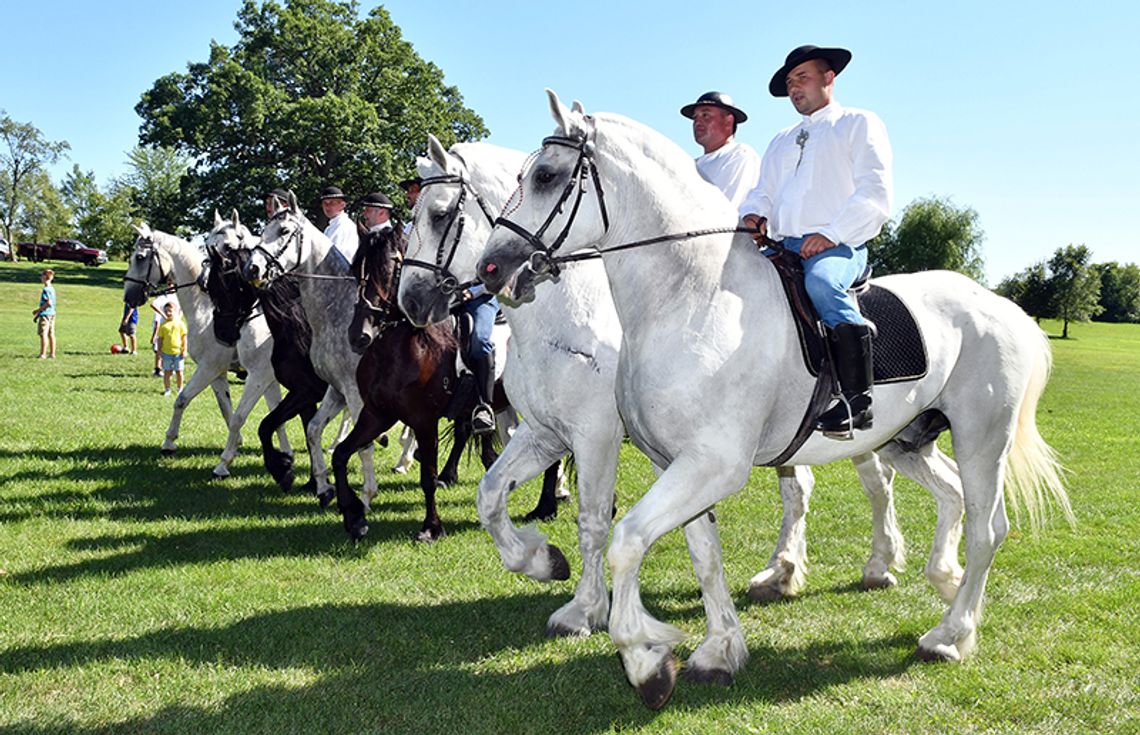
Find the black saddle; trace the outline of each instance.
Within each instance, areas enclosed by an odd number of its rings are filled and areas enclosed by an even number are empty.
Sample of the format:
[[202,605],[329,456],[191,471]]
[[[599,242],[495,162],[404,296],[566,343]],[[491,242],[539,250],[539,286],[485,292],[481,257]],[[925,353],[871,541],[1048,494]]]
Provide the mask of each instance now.
[[[928,362],[924,339],[910,310],[892,291],[870,282],[870,266],[849,290],[856,302],[861,314],[874,325],[872,344],[874,383],[881,384],[921,379],[928,371]],[[813,377],[818,377],[830,359],[822,323],[807,294],[804,282],[802,259],[795,252],[775,248],[768,256],[778,272],[792,311],[806,368]]]

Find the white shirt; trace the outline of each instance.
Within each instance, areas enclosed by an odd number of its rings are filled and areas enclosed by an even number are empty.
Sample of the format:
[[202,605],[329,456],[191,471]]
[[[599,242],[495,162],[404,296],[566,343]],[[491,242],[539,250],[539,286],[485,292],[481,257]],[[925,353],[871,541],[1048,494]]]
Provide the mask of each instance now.
[[392,225],[390,220],[386,220],[386,221],[370,227],[369,230],[370,233],[374,233],[379,232],[385,229],[391,229]]
[[779,133],[773,140],[764,155],[759,184],[746,198],[739,210],[741,215],[754,214],[768,218],[768,234],[775,240],[818,233],[832,241],[856,247],[876,236],[890,215],[893,193],[891,149],[885,126],[875,114],[867,111],[843,107],[833,100],[830,104],[803,119],[800,123]]
[[761,169],[761,158],[751,146],[734,140],[719,148],[695,159],[697,168],[702,177],[722,191],[736,209],[740,207],[744,199],[759,181]]
[[359,245],[359,239],[356,225],[348,215],[343,211],[331,220],[323,233],[331,240],[333,246],[344,258],[347,263],[351,264]]

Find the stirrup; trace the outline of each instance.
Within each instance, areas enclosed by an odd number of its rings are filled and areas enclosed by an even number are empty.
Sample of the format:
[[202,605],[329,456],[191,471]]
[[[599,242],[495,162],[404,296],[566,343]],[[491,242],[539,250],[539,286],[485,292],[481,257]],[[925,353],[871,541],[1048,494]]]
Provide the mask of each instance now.
[[478,434],[488,433],[495,430],[496,426],[494,414],[490,406],[485,403],[479,403],[472,412],[471,421],[473,433]]
[[[824,436],[831,439],[842,441],[853,441],[855,437],[853,432],[857,429],[862,430],[873,428],[873,416],[866,417],[859,425],[855,426],[855,419],[850,402],[845,394],[839,393],[838,402],[826,411],[826,413],[842,405],[846,412],[845,429],[835,430],[828,430],[819,425],[818,418],[816,429]],[[864,411],[869,411],[871,406],[869,405]]]

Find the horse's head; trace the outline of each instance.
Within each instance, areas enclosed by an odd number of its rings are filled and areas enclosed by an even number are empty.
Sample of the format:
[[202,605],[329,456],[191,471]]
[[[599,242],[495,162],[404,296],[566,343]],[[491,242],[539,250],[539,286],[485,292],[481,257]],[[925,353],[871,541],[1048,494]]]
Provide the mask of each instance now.
[[419,327],[444,321],[457,304],[463,288],[476,281],[475,267],[491,231],[495,215],[517,183],[517,173],[525,158],[524,154],[483,143],[457,144],[448,152],[434,136],[428,135],[429,157],[418,160],[417,171],[422,180],[421,191],[413,217],[406,258],[399,288],[399,305],[412,323]]
[[260,242],[249,248],[250,255],[242,270],[243,277],[256,286],[263,287],[278,277],[295,269],[303,259],[308,221],[300,212],[295,195],[290,190],[288,206],[280,209],[272,216],[262,232]]
[[504,208],[477,267],[478,277],[507,303],[532,301],[536,284],[559,275],[553,259],[557,250],[566,253],[593,245],[607,233],[609,224],[600,177],[595,162],[595,138],[594,121],[576,101],[572,109],[566,108],[552,91],[547,90],[551,112],[556,124],[555,134],[543,140],[543,145],[521,177],[518,189]]
[[238,341],[241,326],[250,314],[258,298],[257,290],[242,277],[242,269],[248,260],[250,243],[255,239],[246,227],[240,223],[238,214],[235,209],[230,220],[222,219],[215,210],[214,228],[208,235],[205,243],[210,263],[206,286],[213,305],[215,336],[224,343],[232,345]]
[[350,345],[356,353],[362,354],[379,335],[387,325],[402,318],[395,303],[395,293],[397,288],[405,244],[403,233],[390,226],[378,231],[360,233],[359,246],[351,268],[358,281],[358,296],[353,316],[348,329]]
[[173,265],[170,255],[156,245],[154,233],[145,222],[135,227],[137,234],[134,250],[128,264],[128,269],[124,279],[124,301],[134,308],[145,304],[150,295],[160,287],[169,283],[173,269]]

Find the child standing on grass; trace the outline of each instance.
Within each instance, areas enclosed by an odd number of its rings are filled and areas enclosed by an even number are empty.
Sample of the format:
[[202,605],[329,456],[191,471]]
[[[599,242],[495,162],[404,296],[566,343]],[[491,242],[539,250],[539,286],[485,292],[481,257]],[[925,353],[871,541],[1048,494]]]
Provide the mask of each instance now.
[[39,359],[49,358],[54,359],[56,355],[55,321],[56,309],[56,294],[53,286],[54,270],[49,268],[41,272],[42,289],[39,306],[33,310],[33,315],[37,323],[37,329],[40,340],[40,348]]
[[177,387],[180,393],[183,387],[184,369],[184,362],[187,351],[187,327],[183,318],[175,318],[175,312],[173,303],[167,303],[164,308],[164,322],[158,327],[158,336],[163,369],[164,389],[163,396],[168,396],[172,393],[170,389],[171,373],[175,374]]
[[137,341],[136,334],[139,317],[138,309],[124,302],[123,312],[119,330],[123,352],[133,355],[137,354]]

